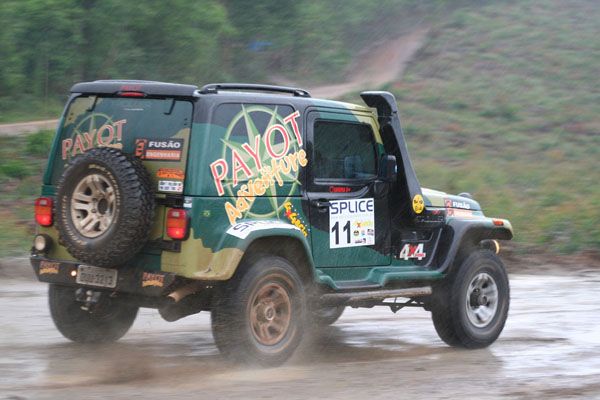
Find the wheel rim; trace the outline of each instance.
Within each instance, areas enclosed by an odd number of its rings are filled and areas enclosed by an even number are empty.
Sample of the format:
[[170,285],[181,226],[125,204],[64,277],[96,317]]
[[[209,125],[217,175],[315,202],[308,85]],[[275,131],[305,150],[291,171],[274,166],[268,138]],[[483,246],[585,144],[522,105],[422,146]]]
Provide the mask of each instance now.
[[498,304],[498,288],[496,283],[492,276],[486,273],[478,273],[471,281],[468,287],[466,299],[466,313],[471,323],[478,328],[482,328],[488,326],[496,315]]
[[99,174],[90,174],[81,179],[74,191],[71,200],[71,216],[74,225],[79,234],[89,238],[94,238],[100,236],[109,229],[115,217],[116,211],[115,202],[116,204],[115,188],[106,177]]
[[291,322],[291,300],[287,290],[280,283],[269,283],[259,289],[253,297],[251,302],[250,315],[251,329],[256,340],[261,344],[267,346],[271,346],[277,344],[285,337]]

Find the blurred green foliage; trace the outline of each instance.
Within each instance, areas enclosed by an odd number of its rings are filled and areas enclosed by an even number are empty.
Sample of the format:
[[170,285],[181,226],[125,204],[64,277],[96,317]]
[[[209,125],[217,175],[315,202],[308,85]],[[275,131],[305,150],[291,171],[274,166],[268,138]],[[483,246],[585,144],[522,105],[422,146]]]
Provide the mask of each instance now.
[[0,257],[11,256],[22,256],[30,246],[34,226],[33,221],[33,200],[39,193],[42,174],[50,148],[51,141],[54,135],[54,131],[42,131],[34,134],[18,136],[0,136]]
[[267,81],[275,76],[286,75],[293,80],[324,81],[341,78],[354,53],[368,43],[385,35],[394,35],[406,25],[415,23],[414,16],[445,5],[448,1],[434,0],[425,5],[417,0],[334,0],[328,1],[294,0],[206,0],[197,1],[179,0],[164,1],[160,0],[123,1],[114,0],[4,0],[0,2],[0,122],[56,116],[71,85],[76,82],[99,79],[135,79],[158,80],[197,84],[213,81]]

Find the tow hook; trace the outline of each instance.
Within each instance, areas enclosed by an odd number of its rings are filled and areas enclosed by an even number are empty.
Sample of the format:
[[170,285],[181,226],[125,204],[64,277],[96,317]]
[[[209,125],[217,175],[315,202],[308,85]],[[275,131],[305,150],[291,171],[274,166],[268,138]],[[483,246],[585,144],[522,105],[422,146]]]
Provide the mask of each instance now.
[[95,291],[87,289],[80,288],[76,290],[75,296],[77,301],[84,303],[80,308],[85,311],[91,312],[94,306],[98,304],[100,300],[102,293],[98,291]]

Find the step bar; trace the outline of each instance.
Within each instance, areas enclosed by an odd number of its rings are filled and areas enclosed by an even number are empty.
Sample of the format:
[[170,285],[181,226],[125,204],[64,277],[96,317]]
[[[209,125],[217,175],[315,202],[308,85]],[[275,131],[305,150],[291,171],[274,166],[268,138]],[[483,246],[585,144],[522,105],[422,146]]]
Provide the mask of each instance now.
[[389,298],[393,298],[400,297],[409,298],[427,296],[432,294],[432,290],[431,286],[427,286],[423,287],[405,288],[400,289],[378,290],[371,291],[353,292],[329,293],[321,295],[320,300],[321,303],[332,304],[347,304],[374,301],[380,301]]

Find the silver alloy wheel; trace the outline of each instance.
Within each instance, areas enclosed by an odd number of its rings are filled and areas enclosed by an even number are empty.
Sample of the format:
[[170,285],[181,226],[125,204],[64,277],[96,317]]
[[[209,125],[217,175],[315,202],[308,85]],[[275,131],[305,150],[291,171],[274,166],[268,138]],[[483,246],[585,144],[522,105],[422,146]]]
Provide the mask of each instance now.
[[496,283],[492,276],[484,272],[476,275],[471,281],[468,287],[465,306],[467,316],[472,324],[479,328],[483,328],[490,324],[496,314],[498,306],[498,297],[499,291]]
[[115,189],[111,183],[103,176],[99,174],[91,174],[84,177],[77,185],[73,193],[71,200],[71,215],[73,223],[77,231],[82,235],[89,238],[94,238],[99,236],[106,232],[111,225],[115,217],[116,212],[115,201]]

